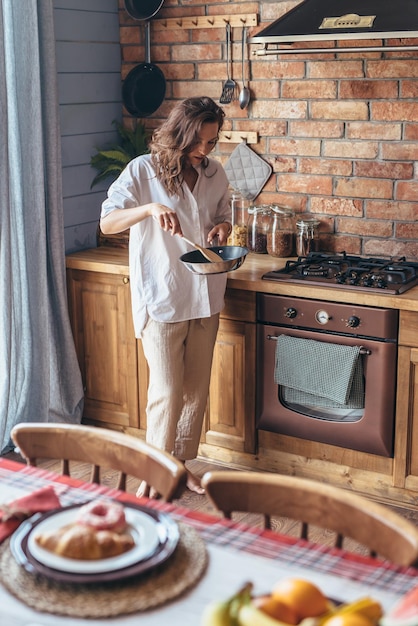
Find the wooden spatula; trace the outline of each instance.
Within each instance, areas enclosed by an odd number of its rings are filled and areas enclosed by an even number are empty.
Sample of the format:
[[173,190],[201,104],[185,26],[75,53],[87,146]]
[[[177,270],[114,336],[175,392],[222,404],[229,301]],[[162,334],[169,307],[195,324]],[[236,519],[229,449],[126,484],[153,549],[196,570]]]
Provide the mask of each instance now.
[[200,251],[201,253],[208,261],[213,262],[218,262],[222,261],[222,258],[215,252],[211,250],[205,248],[191,241],[185,237],[181,237],[188,243],[196,249]]

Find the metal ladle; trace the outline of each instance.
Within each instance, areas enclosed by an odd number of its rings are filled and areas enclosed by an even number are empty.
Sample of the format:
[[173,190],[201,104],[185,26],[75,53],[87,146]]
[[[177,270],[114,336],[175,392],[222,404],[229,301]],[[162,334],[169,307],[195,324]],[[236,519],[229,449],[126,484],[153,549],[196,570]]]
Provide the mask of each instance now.
[[247,28],[243,25],[242,34],[242,88],[239,95],[239,100],[240,108],[244,109],[248,106],[251,96],[250,91],[248,87],[245,83],[245,63],[247,55]]

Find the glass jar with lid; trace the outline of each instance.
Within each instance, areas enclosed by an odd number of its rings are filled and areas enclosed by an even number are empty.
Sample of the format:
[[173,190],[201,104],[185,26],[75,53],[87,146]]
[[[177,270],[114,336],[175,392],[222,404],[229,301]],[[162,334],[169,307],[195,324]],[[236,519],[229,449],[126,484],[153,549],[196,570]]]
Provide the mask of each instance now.
[[259,206],[254,206],[249,208],[248,231],[248,247],[251,252],[262,254],[267,254],[267,235],[271,226],[272,216],[272,212],[269,205],[261,205]]
[[232,229],[227,241],[227,245],[234,246],[247,247],[248,231],[248,200],[238,192],[233,192],[230,200],[231,210],[231,221]]
[[296,245],[296,252],[297,256],[306,256],[311,252],[319,252],[319,233],[318,228],[320,221],[314,218],[302,218],[297,222]]
[[290,209],[276,205],[271,205],[272,217],[272,222],[267,237],[267,251],[269,255],[277,257],[287,257],[292,255],[294,246],[295,219],[294,212]]

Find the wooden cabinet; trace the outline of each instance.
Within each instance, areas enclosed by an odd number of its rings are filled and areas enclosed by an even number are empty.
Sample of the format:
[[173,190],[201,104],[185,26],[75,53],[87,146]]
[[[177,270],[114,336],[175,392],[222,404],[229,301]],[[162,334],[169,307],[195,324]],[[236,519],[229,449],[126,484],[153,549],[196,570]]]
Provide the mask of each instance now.
[[254,422],[255,372],[255,326],[246,323],[221,319],[214,354],[206,420],[205,443],[244,452],[255,452],[254,436],[255,428]]
[[240,452],[255,453],[255,424],[254,420],[255,402],[256,342],[255,311],[255,294],[240,290],[228,289],[226,293],[226,303],[221,315],[220,324],[214,351],[210,389],[204,429],[204,443]]
[[[321,297],[344,301],[354,296],[364,305],[398,308],[400,317],[398,355],[394,456],[389,458],[255,429],[256,385],[256,292],[281,293],[298,297],[313,297],[311,291],[298,286],[267,283],[259,278],[268,268],[268,258],[260,259],[263,255],[249,255],[249,260],[236,272],[231,273],[226,294],[226,305],[222,313],[213,359],[211,383],[199,450],[200,457],[232,467],[303,476],[338,485],[384,502],[417,508],[418,476],[418,295],[411,292],[395,297],[321,291]],[[93,249],[67,256],[68,297],[70,317],[85,390],[84,422],[124,431],[143,437],[146,429],[146,405],[148,382],[148,368],[142,350],[142,343],[135,338],[132,321],[127,251],[108,247]]]
[[84,420],[125,429],[129,427],[140,428],[139,388],[138,375],[140,357],[134,335],[130,305],[130,292],[128,276],[73,269],[67,269],[67,277],[69,310],[75,344],[85,390]]
[[[148,383],[148,368],[142,349],[142,342],[135,338],[132,320],[129,279],[127,268],[125,273],[117,266],[115,272],[80,269],[80,263],[75,267],[67,267],[68,298],[70,318],[85,391],[84,422],[144,435],[146,428],[146,403]],[[245,452],[254,452],[255,352],[255,294],[231,290],[227,297],[227,305],[223,312],[215,348],[208,406],[205,417],[203,440],[208,444]]]
[[405,484],[408,488],[418,491],[418,312],[400,311],[400,326],[398,366],[398,389],[402,389],[404,393],[398,393],[398,404],[397,409],[398,421],[401,425],[396,434],[398,447],[407,450],[404,456],[404,466],[399,468],[399,476],[402,481],[402,475],[406,477]]

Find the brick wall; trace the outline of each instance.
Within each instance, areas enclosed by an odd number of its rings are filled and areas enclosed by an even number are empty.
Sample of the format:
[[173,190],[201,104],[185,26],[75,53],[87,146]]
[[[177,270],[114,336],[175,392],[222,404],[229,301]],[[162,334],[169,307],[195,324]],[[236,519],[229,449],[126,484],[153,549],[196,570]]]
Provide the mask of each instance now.
[[[335,51],[313,55],[301,54],[259,57],[252,54],[261,44],[250,44],[250,85],[252,100],[247,110],[241,110],[238,101],[223,106],[227,117],[225,128],[240,131],[258,131],[259,142],[251,147],[273,166],[273,174],[254,204],[275,202],[292,207],[295,211],[314,214],[321,222],[322,249],[328,251],[346,251],[355,254],[405,256],[410,259],[418,259],[418,187],[416,161],[418,157],[418,52],[354,52],[342,54]],[[225,28],[184,29],[181,25],[181,17],[258,13],[259,25],[250,29],[250,37],[298,3],[288,0],[249,2],[185,0],[166,0],[156,19],[179,17],[179,24],[175,29],[159,30],[151,23],[151,60],[161,68],[167,80],[166,99],[155,114],[145,120],[148,127],[153,128],[166,116],[174,101],[195,95],[208,95],[218,101],[226,75]],[[122,53],[122,79],[137,64],[145,60],[143,23],[131,19],[124,9],[123,0],[119,0],[120,33]],[[233,29],[233,77],[241,88],[241,27]],[[219,143],[215,156],[224,162],[234,148],[235,144]],[[373,46],[380,42],[369,40],[360,44]],[[338,46],[351,46],[353,42],[339,42]],[[130,123],[129,114],[124,110],[125,122]],[[418,40],[404,40],[410,44],[418,44]]]

